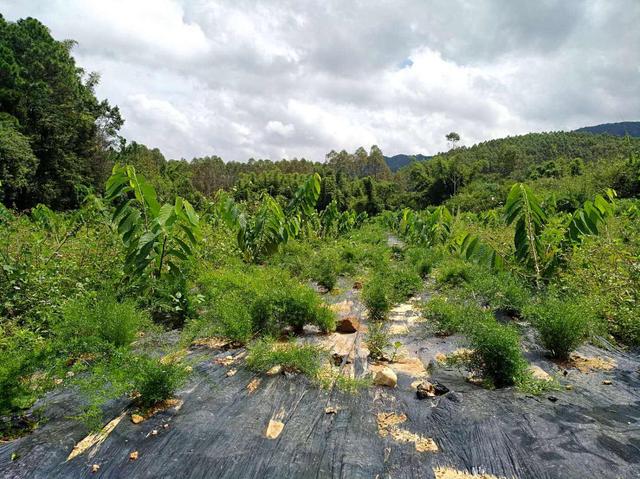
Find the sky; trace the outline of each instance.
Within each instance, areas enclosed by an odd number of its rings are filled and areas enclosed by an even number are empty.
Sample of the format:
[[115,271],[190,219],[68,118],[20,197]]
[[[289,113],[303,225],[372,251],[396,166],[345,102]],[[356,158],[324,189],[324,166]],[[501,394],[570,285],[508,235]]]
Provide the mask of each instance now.
[[378,145],[385,154],[431,154],[448,149],[445,134],[456,130],[468,146],[480,141],[534,131],[568,130],[600,123],[640,119],[640,0],[361,0],[229,0],[0,0],[0,12],[10,21],[31,15],[47,25],[55,38],[77,40],[73,53],[80,67],[101,74],[97,95],[119,106],[126,121],[121,133],[129,140],[160,148],[167,158],[190,158],[215,154],[228,161],[247,161],[250,157],[275,159],[299,157],[321,162],[329,151]]

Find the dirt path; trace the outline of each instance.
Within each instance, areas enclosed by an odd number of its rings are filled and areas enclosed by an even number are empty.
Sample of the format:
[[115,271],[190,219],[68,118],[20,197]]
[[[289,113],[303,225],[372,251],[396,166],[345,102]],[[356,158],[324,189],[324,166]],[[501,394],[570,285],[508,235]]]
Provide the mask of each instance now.
[[[491,474],[477,477],[539,478],[640,477],[640,362],[636,356],[588,347],[579,351],[584,358],[606,358],[613,367],[589,369],[588,360],[582,364],[584,372],[570,367],[566,375],[531,346],[528,358],[558,377],[563,389],[554,393],[555,403],[543,397],[528,397],[510,389],[489,391],[468,383],[461,372],[441,366],[435,361],[438,353],[449,353],[464,344],[460,337],[438,338],[425,334],[417,298],[393,309],[389,323],[394,339],[402,342],[401,357],[390,366],[399,374],[397,388],[372,387],[355,396],[334,390],[321,390],[302,377],[256,375],[242,367],[243,349],[226,351],[202,349],[192,351],[197,364],[189,384],[178,394],[181,404],[134,425],[126,414],[101,442],[67,462],[71,450],[88,434],[84,426],[67,418],[74,413],[77,400],[70,391],[57,391],[44,400],[47,422],[31,435],[0,446],[0,478],[128,477],[231,478],[257,477],[264,478],[469,478],[455,471]],[[353,334],[321,336],[309,331],[304,341],[317,341],[347,358],[342,367],[345,375],[362,376],[377,366],[367,363],[363,330]],[[355,314],[366,328],[358,292],[342,282],[343,294],[328,298],[341,316]],[[426,376],[447,386],[452,392],[434,399],[417,400],[415,382]],[[125,403],[114,403],[108,407],[108,417],[119,418]],[[137,452],[137,459],[130,459],[131,452]]]

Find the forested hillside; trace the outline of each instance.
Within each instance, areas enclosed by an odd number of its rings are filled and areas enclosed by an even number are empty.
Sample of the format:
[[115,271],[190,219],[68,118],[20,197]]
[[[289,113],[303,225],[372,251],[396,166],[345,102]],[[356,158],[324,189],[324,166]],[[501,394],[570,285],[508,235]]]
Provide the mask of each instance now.
[[585,132],[599,134],[608,134],[618,136],[625,136],[640,137],[640,122],[619,122],[617,123],[607,123],[593,126],[583,127],[576,130],[578,132]]
[[578,132],[531,133],[458,148],[456,132],[447,135],[452,148],[433,157],[399,158],[386,159],[378,146],[329,152],[323,159],[225,161],[217,156],[168,160],[159,149],[119,137],[123,120],[117,107],[95,96],[98,76],[76,67],[72,41],[59,41],[35,18],[9,22],[0,17],[0,476],[5,477],[309,477],[633,477],[637,473],[640,369],[640,138]]

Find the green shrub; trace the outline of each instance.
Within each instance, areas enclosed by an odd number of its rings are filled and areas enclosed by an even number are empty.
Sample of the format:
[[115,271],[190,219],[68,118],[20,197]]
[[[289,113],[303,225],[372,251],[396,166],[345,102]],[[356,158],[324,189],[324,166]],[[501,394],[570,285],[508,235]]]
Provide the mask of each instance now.
[[436,272],[436,280],[439,285],[459,286],[471,280],[471,265],[461,260],[455,259],[450,259],[439,266]]
[[133,300],[119,303],[109,295],[98,299],[87,297],[68,301],[62,308],[62,312],[59,318],[53,322],[52,327],[53,334],[62,350],[72,353],[95,352],[106,348],[127,346],[133,342],[138,331],[150,326],[151,322],[147,314],[137,309]]
[[406,263],[400,263],[391,267],[386,271],[379,273],[382,275],[386,275],[390,290],[390,302],[395,303],[402,302],[422,289],[423,283],[421,278],[412,266]]
[[179,387],[183,384],[187,377],[188,371],[184,365],[172,362],[164,363],[156,359],[145,357],[137,357],[135,363],[135,367],[133,379],[133,390],[139,394],[135,401],[141,406],[146,408],[154,405],[161,401],[171,398]]
[[313,280],[330,291],[334,288],[338,278],[340,259],[337,253],[333,250],[326,249],[315,256],[312,262],[310,275]]
[[275,366],[281,365],[285,371],[300,372],[312,378],[317,377],[321,367],[321,363],[326,353],[323,349],[315,345],[307,344],[297,344],[292,342],[282,343],[276,343],[272,339],[267,338],[254,341],[248,348],[248,354],[246,360],[247,366],[254,371],[265,372]]
[[526,316],[536,329],[539,335],[542,344],[554,358],[564,359],[568,358],[569,354],[585,340],[593,321],[590,311],[584,305],[569,298],[560,298],[551,296],[546,298],[541,302],[526,309]]
[[204,298],[202,320],[197,320],[190,325],[191,332],[198,336],[220,334],[244,343],[253,335],[278,335],[287,327],[291,327],[295,331],[301,331],[305,325],[316,325],[324,332],[335,330],[335,319],[333,314],[322,302],[312,289],[300,284],[283,271],[270,268],[252,266],[245,269],[231,269],[205,273],[198,279],[198,286]]
[[387,284],[381,275],[375,275],[371,280],[365,283],[362,292],[362,299],[367,309],[370,320],[377,321],[385,319],[391,307],[391,302],[389,296]]
[[423,247],[411,247],[406,250],[406,261],[415,266],[415,270],[421,278],[426,279],[431,273],[437,262],[438,256],[435,250],[431,249],[426,249]]
[[523,282],[518,279],[508,272],[493,272],[480,268],[473,272],[468,288],[472,291],[478,294],[494,309],[503,311],[507,313],[519,316],[529,301],[531,293]]
[[183,364],[175,362],[168,362],[164,363],[156,359],[141,356],[136,358],[135,363],[135,369],[133,379],[133,390],[139,394],[135,401],[141,406],[147,408],[172,397],[178,389],[185,381],[188,375],[188,371]]
[[510,326],[500,324],[496,321],[482,321],[476,323],[470,333],[470,341],[473,352],[471,359],[472,369],[479,373],[496,387],[510,386],[517,382],[524,373],[526,365],[520,346],[520,337],[516,329]]
[[226,294],[217,296],[214,304],[203,311],[200,317],[188,323],[184,333],[191,341],[197,337],[213,337],[218,336],[227,338],[235,342],[243,344],[250,340],[254,333],[252,314],[250,305],[240,291],[231,290]]
[[483,310],[474,304],[467,304],[456,301],[450,301],[441,296],[436,296],[428,301],[425,306],[423,312],[424,316],[435,323],[436,333],[442,335],[449,335],[470,330],[472,329],[476,322],[484,320],[493,320],[491,314]]
[[391,345],[390,339],[385,324],[381,321],[372,321],[369,325],[366,337],[366,343],[369,350],[369,356],[373,359],[381,359],[384,355],[385,349]]
[[[39,386],[43,386],[41,380],[34,384],[26,378],[31,375],[41,366],[43,346],[43,340],[36,334],[26,329],[18,329],[10,334],[0,326],[0,356],[2,360],[0,364],[0,417],[28,407],[34,402],[37,397]],[[0,421],[0,435],[2,434]]]

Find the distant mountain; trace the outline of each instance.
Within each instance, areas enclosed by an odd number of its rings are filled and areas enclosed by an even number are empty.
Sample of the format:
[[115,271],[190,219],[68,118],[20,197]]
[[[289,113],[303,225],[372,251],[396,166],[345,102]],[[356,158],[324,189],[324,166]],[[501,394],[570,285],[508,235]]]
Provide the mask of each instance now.
[[420,154],[414,155],[398,154],[390,157],[384,156],[385,160],[391,171],[395,172],[407,165],[413,162],[418,161],[423,161],[428,160],[433,157]]
[[608,134],[616,136],[624,136],[628,135],[634,137],[640,137],[640,121],[630,122],[632,121],[626,121],[628,122],[608,123],[580,128],[574,131],[580,132],[584,132],[598,134]]

